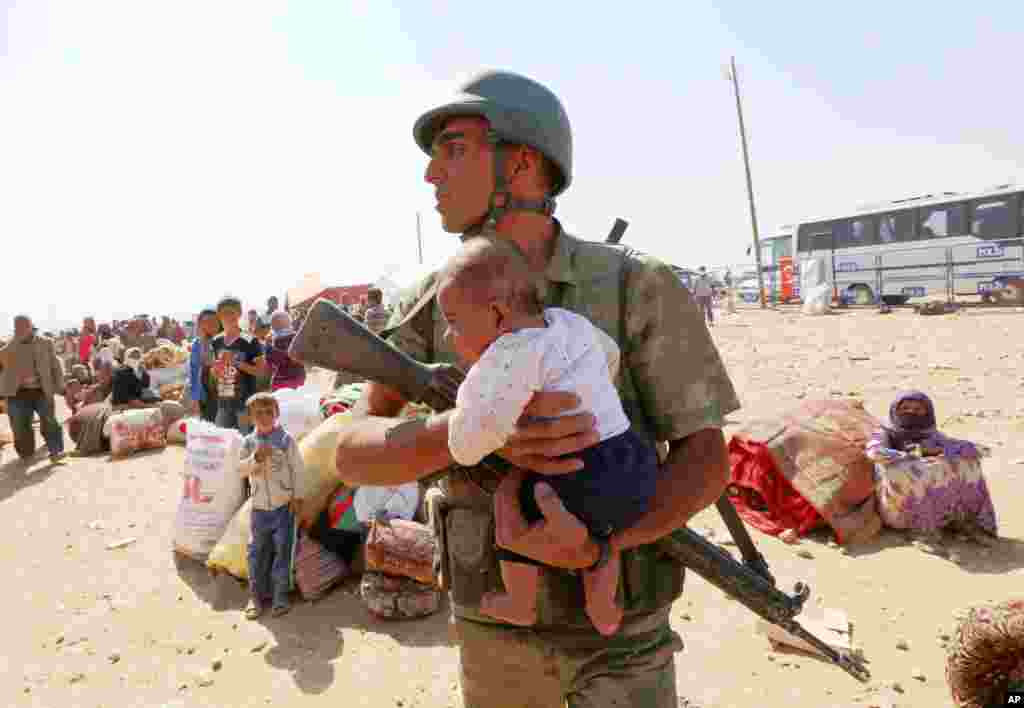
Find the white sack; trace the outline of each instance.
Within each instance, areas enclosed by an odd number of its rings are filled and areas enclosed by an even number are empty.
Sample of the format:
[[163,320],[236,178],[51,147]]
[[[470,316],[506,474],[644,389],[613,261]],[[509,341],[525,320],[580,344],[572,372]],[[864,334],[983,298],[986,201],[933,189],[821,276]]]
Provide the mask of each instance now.
[[242,438],[238,431],[220,428],[207,422],[193,419],[186,425],[186,452],[183,474],[184,479],[182,497],[179,503],[175,523],[174,543],[176,550],[193,557],[205,558],[220,539],[232,517],[244,501],[244,490],[239,471]]

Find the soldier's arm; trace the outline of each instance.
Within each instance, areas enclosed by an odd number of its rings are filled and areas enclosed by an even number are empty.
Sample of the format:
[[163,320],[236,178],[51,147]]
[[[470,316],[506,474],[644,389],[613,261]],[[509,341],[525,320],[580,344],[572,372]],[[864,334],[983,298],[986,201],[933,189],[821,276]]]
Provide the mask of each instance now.
[[654,542],[684,525],[698,512],[716,502],[727,486],[729,477],[728,454],[722,430],[708,427],[671,443],[669,455],[662,467],[662,473],[648,511],[637,523],[615,535],[612,540],[613,547],[620,551]]
[[613,540],[613,546],[624,549],[652,542],[682,526],[699,511],[715,502],[725,490],[729,473],[728,456],[722,431],[727,414],[739,408],[739,402],[714,343],[687,291],[667,266],[650,259],[641,262],[631,276],[627,301],[637,306],[627,306],[627,331],[630,337],[628,364],[639,395],[639,403],[650,423],[657,439],[669,441],[670,449],[648,512],[634,526],[619,533]]
[[382,384],[368,383],[362,396],[353,409],[351,422],[340,436],[337,457],[338,480],[351,486],[372,485],[381,486],[396,485],[414,481],[450,466],[453,462],[448,446],[448,413],[432,415],[427,418],[410,420],[395,418],[407,402],[398,392]]

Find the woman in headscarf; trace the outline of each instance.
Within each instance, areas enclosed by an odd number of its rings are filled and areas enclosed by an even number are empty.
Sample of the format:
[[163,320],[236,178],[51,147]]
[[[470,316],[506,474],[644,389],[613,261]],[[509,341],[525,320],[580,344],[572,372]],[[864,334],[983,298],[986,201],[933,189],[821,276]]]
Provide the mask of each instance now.
[[899,395],[890,407],[888,421],[872,435],[866,449],[867,456],[875,463],[875,478],[879,512],[886,525],[894,528],[914,530],[934,539],[946,528],[954,528],[977,542],[989,545],[997,532],[996,518],[990,494],[982,472],[980,458],[987,454],[987,450],[968,441],[951,438],[937,430],[934,406],[928,395],[918,391],[910,391]]
[[990,706],[1010,705],[1007,698],[1008,691],[1024,692],[1024,599],[1016,599],[992,605],[972,607],[962,616],[947,651],[946,676],[956,708],[986,708]]
[[286,311],[278,311],[271,317],[272,337],[271,342],[267,349],[266,359],[271,373],[271,390],[276,391],[286,388],[295,389],[299,388],[305,384],[306,376],[305,366],[291,357],[288,352],[295,335],[290,316]]

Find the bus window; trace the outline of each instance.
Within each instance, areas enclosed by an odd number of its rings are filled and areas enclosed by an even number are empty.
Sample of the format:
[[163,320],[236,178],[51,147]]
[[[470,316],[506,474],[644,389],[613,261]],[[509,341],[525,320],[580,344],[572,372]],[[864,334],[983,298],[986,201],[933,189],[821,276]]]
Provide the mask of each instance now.
[[879,219],[879,242],[885,244],[913,240],[913,213],[908,211],[894,213],[881,215]]
[[850,240],[849,244],[851,247],[871,245],[874,241],[874,222],[870,219],[867,218],[863,219],[855,219],[850,222]]
[[838,221],[831,224],[833,244],[836,249],[848,248],[851,244],[851,230],[850,221]]
[[832,250],[832,228],[830,224],[821,222],[801,225],[798,231],[798,252],[806,252],[814,250]]
[[1020,194],[1022,195],[1018,195],[1019,204],[1018,225],[1018,233],[1024,237],[1024,194]]
[[939,207],[933,208],[924,208],[920,210],[919,225],[919,238],[924,239],[943,238],[951,235],[949,225],[949,214],[946,208]]
[[1006,199],[982,201],[973,203],[970,235],[979,238],[989,239],[1004,238],[1012,235],[1012,223],[1013,217],[1010,200]]
[[822,233],[815,233],[811,235],[811,246],[814,251],[832,251],[834,247],[833,235],[830,231]]

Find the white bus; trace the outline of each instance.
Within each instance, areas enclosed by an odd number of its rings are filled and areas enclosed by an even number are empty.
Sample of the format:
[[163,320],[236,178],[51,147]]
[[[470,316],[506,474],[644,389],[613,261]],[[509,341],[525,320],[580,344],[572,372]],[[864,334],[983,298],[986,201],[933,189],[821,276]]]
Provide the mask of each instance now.
[[804,222],[782,229],[792,240],[796,264],[810,258],[823,258],[836,296],[861,305],[874,303],[905,304],[909,299],[940,296],[951,300],[956,296],[979,296],[988,301],[988,291],[1006,286],[1007,279],[1024,277],[1024,188],[1006,185],[988,191],[970,194],[947,193],[911,198],[867,206],[852,214]]

